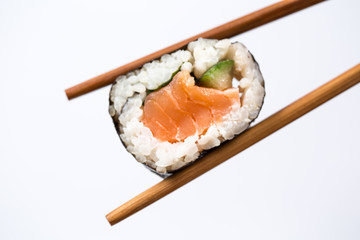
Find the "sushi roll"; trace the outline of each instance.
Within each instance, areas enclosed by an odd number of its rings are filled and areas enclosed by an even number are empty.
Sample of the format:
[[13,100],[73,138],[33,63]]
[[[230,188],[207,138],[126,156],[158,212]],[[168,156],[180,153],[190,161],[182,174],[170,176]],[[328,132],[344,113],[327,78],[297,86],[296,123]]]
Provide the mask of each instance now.
[[258,65],[252,55],[244,45],[238,42],[232,43],[229,39],[219,40],[201,38],[188,44],[186,49],[164,55],[159,59],[146,64],[134,71],[118,77],[111,88],[109,111],[121,140],[129,153],[133,155],[137,161],[144,164],[159,174],[169,174],[197,160],[206,151],[218,146],[225,141],[230,140],[248,128],[249,124],[257,117],[261,108],[265,94],[263,78]]

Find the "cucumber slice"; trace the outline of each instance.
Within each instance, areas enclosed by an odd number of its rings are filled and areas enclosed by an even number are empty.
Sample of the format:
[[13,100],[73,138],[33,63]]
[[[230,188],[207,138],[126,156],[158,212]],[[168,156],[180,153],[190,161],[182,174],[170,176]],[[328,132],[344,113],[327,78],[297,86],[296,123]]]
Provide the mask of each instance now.
[[234,70],[234,61],[232,60],[225,60],[219,62],[206,71],[204,74],[197,82],[198,85],[204,87],[212,88],[222,90],[233,87],[232,86],[232,81],[234,73],[233,68]]

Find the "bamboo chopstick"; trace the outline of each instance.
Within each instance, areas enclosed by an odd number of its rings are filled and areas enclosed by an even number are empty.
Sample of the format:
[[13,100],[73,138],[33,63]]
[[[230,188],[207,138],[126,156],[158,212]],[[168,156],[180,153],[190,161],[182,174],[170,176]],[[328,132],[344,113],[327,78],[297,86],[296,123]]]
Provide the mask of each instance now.
[[110,224],[113,225],[117,223],[149,205],[177,189],[208,171],[235,155],[261,140],[305,114],[351,87],[360,82],[360,63],[354,67],[291,104],[269,117],[232,140],[224,144],[205,155],[205,156],[186,168],[165,179],[137,196],[116,209],[109,213],[106,217]]
[[146,63],[155,59],[167,53],[172,52],[201,37],[218,39],[229,38],[244,32],[278,19],[285,16],[326,0],[284,0],[234,20],[207,31],[194,36],[163,49],[110,71],[88,80],[65,90],[67,96],[69,100],[100,88],[110,84],[115,80],[117,76],[121,75],[140,67]]

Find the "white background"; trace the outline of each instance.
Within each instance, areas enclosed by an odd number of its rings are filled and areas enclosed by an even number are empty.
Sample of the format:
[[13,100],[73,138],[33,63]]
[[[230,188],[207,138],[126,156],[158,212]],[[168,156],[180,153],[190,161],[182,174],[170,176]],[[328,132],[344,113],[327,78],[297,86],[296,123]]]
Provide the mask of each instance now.
[[[66,98],[64,89],[196,34],[271,4],[276,1],[181,1],[8,1],[0,0],[0,239],[237,239],[360,239],[360,113],[359,109],[360,86],[356,86],[161,200],[113,227],[104,219],[107,213],[161,180],[134,160],[122,146],[107,112],[109,86],[69,102]],[[257,123],[312,90],[357,64],[360,59],[359,0],[328,1],[233,38],[244,43],[252,52],[259,63],[265,79],[267,96]]]

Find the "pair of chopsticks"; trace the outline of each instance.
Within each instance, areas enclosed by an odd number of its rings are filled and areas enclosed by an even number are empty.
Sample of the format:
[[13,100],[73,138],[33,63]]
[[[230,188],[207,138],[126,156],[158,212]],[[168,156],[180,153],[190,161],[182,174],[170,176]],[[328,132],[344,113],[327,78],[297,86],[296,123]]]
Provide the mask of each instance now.
[[[211,151],[203,157],[191,165],[155,185],[137,196],[113,211],[106,216],[110,224],[113,225],[151,204],[222,163],[231,157],[237,154],[283,127],[327,101],[360,82],[360,63],[354,67],[310,93],[279,111],[243,133],[232,140]],[[215,28],[197,35],[123,66],[108,72],[65,90],[69,100],[110,84],[119,76],[135,69],[152,60],[156,59],[164,54],[172,52],[184,46],[191,41],[195,40],[200,37],[221,39],[228,38],[273,21],[290,14],[311,6],[325,0],[286,0],[274,4]]]

